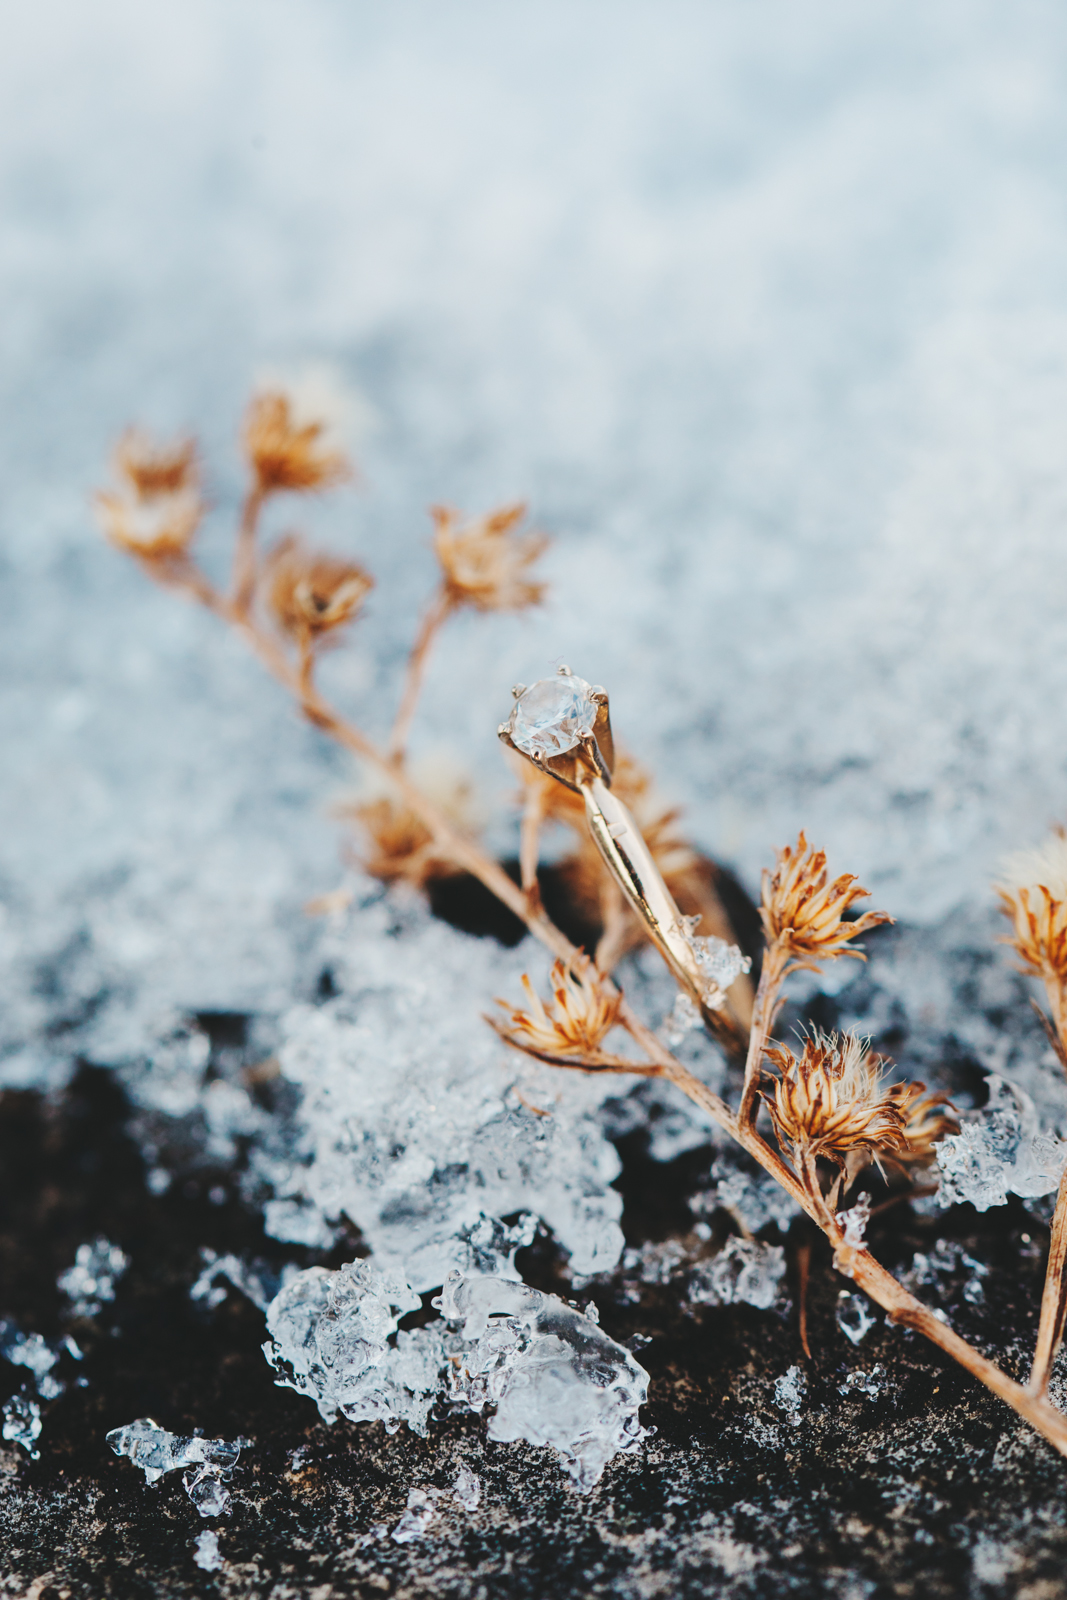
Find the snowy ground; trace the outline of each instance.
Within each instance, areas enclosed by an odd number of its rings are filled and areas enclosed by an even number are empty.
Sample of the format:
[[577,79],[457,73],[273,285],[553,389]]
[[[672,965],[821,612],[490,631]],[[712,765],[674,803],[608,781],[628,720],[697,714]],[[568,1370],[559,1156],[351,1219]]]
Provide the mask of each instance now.
[[[69,973],[93,921],[110,961],[163,1007],[249,1006],[294,989],[308,937],[295,907],[336,881],[334,832],[323,809],[351,777],[209,621],[154,593],[97,538],[86,507],[111,439],[131,417],[203,432],[217,511],[208,542],[219,555],[239,487],[231,441],[250,378],[270,364],[329,361],[361,398],[363,487],[307,511],[307,522],[369,560],[381,583],[357,649],[334,669],[340,693],[381,729],[419,602],[432,582],[425,505],[441,498],[474,508],[523,494],[555,538],[552,603],[534,619],[459,622],[442,649],[418,741],[459,749],[496,796],[508,789],[493,734],[513,678],[529,680],[561,658],[611,688],[617,727],[689,810],[698,839],[754,880],[773,847],[803,823],[899,917],[926,919],[980,896],[1002,851],[1033,840],[1066,809],[1065,755],[1055,716],[1067,675],[1067,566],[1061,554],[1067,482],[1067,219],[1062,206],[1066,26],[1058,8],[934,5],[583,5],[158,4],[49,2],[9,17],[0,69],[4,430],[0,442],[3,939],[20,974],[7,984],[8,1047],[27,1041],[50,1005],[24,959]],[[25,1081],[42,1067],[21,1052],[8,1077]]]

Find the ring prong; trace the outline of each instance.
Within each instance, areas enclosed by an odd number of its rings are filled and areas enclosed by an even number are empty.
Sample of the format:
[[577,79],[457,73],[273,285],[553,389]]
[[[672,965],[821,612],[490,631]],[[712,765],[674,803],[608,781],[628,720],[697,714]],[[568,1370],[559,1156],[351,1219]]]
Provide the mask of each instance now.
[[512,686],[511,693],[514,699],[520,698],[526,691],[527,686],[521,683],[517,683]]
[[560,665],[557,670],[557,674],[561,676],[572,676],[570,666],[564,665]]
[[600,705],[606,706],[608,703],[608,695],[606,690],[600,686],[594,686],[590,692],[590,696],[593,701]]

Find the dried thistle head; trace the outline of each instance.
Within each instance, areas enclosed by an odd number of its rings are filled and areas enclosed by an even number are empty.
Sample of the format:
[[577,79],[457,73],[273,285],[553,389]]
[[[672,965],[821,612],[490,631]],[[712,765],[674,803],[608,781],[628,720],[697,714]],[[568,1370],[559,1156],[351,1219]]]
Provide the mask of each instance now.
[[789,958],[791,970],[816,969],[816,963],[845,954],[864,960],[864,953],[850,943],[867,930],[894,921],[886,912],[868,912],[852,922],[843,919],[852,902],[869,895],[852,874],[844,874],[829,883],[825,851],[811,849],[802,831],[795,848],[780,849],[774,871],[763,873],[761,915],[768,946],[776,942]]
[[501,509],[463,522],[459,512],[447,507],[430,508],[435,523],[434,546],[444,577],[446,591],[453,606],[469,605],[482,612],[523,610],[542,601],[545,585],[530,580],[529,569],[549,545],[548,537],[535,533],[520,535],[513,531],[527,513],[524,504]]
[[522,980],[528,1003],[528,1010],[515,1009],[502,999],[497,1002],[508,1014],[507,1022],[489,1018],[502,1037],[517,1048],[540,1058],[595,1057],[606,1035],[616,1023],[622,996],[606,992],[599,975],[591,962],[585,962],[580,970],[569,969],[563,961],[557,959],[551,973],[552,997],[547,1003],[543,1003],[525,974]]
[[786,1045],[769,1048],[766,1059],[779,1072],[771,1093],[764,1093],[779,1141],[799,1154],[825,1157],[841,1165],[859,1153],[877,1159],[880,1154],[898,1155],[907,1149],[906,1125],[909,1106],[925,1091],[921,1084],[884,1086],[885,1059],[871,1052],[867,1042],[855,1036],[816,1033],[806,1039],[799,1058]]
[[264,580],[269,607],[283,632],[302,646],[317,642],[354,618],[374,584],[373,577],[357,563],[309,550],[298,536],[289,535],[274,546],[265,565]]
[[206,510],[199,490],[199,469],[195,443],[186,437],[167,444],[157,442],[141,430],[130,429],[119,439],[112,461],[123,488],[120,492],[100,491],[95,497],[95,511],[105,535],[114,545],[150,564],[166,565],[185,557]]
[[454,871],[433,851],[433,834],[419,818],[400,801],[387,795],[346,808],[346,813],[358,823],[368,846],[360,860],[368,874],[385,883],[406,882],[421,890],[432,879]]
[[254,394],[246,414],[243,433],[244,449],[261,495],[285,490],[303,492],[333,487],[350,480],[354,476],[352,465],[344,451],[332,446],[327,436],[328,423],[324,417],[302,416],[293,395],[277,388]]
[[1067,835],[1058,831],[1039,849],[1015,854],[1004,863],[1003,876],[997,887],[1004,913],[1012,920],[1013,931],[1008,939],[1021,959],[1023,970],[1043,978],[1051,987],[1062,989],[1067,985]]

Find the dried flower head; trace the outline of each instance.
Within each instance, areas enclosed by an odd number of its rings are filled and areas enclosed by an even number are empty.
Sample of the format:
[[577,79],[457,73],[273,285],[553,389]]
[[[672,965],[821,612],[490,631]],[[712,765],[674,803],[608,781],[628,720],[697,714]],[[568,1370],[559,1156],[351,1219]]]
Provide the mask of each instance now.
[[1013,921],[1013,934],[1008,938],[1022,961],[1023,970],[1041,976],[1048,984],[1061,988],[1067,983],[1067,835],[1058,831],[1040,849],[1017,853],[1004,863],[1003,876],[997,887],[1004,913]]
[[770,1047],[766,1057],[779,1074],[772,1093],[765,1094],[779,1142],[793,1146],[794,1152],[826,1157],[843,1166],[847,1157],[861,1151],[877,1159],[881,1153],[900,1154],[907,1149],[906,1125],[910,1106],[925,1092],[922,1084],[883,1085],[884,1058],[871,1052],[867,1042],[855,1036],[817,1033],[806,1039],[799,1058],[787,1046]]
[[441,506],[430,509],[435,523],[434,547],[444,575],[446,591],[453,605],[469,605],[481,611],[518,610],[540,603],[545,585],[531,581],[527,572],[548,546],[547,536],[534,533],[519,536],[512,531],[527,513],[524,505],[519,504],[462,522],[458,511]]
[[255,395],[250,403],[244,425],[243,444],[260,492],[264,495],[283,490],[308,491],[333,487],[351,479],[354,471],[344,450],[332,447],[326,435],[328,425],[324,417],[301,417],[292,395],[280,390],[268,390]]
[[850,942],[869,929],[892,922],[892,918],[884,912],[868,912],[854,921],[846,922],[843,917],[854,901],[869,895],[852,874],[844,874],[828,883],[825,852],[812,849],[801,831],[796,847],[780,849],[774,871],[763,873],[761,915],[768,944],[778,942],[790,957],[790,970],[815,969],[818,962],[845,954],[864,960],[864,954]]
[[508,1023],[490,1018],[491,1023],[508,1042],[529,1054],[552,1060],[562,1057],[596,1057],[606,1035],[616,1023],[621,1002],[621,994],[606,992],[596,969],[587,961],[580,970],[569,969],[563,961],[557,959],[551,973],[552,997],[546,1005],[537,994],[527,975],[522,980],[529,1007],[526,1011],[515,1009],[502,999],[497,1002],[508,1014]]
[[288,536],[280,541],[271,552],[265,566],[264,576],[269,606],[282,630],[302,646],[314,642],[353,619],[375,581],[359,564],[309,550],[298,536]]
[[187,438],[162,445],[140,430],[130,429],[121,437],[114,453],[114,468],[123,485],[122,492],[102,491],[95,496],[95,510],[106,537],[118,547],[148,563],[171,563],[185,556],[202,519],[205,508],[199,492],[199,471],[195,443]]
[[361,862],[369,875],[385,883],[403,881],[421,889],[432,879],[456,870],[441,860],[439,852],[435,852],[433,835],[421,820],[400,801],[386,796],[347,807],[345,812],[359,824],[368,846]]

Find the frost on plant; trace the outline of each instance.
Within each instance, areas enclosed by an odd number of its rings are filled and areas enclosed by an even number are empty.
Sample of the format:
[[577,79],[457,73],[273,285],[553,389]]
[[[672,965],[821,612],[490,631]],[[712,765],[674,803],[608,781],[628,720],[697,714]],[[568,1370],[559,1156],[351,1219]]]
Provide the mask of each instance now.
[[946,1137],[938,1147],[938,1164],[942,1173],[939,1200],[944,1207],[967,1200],[980,1212],[1006,1203],[1010,1192],[1028,1199],[1044,1196],[1057,1190],[1067,1157],[1067,1144],[1039,1131],[1036,1110],[1026,1093],[998,1077],[991,1075],[989,1102],[978,1120],[965,1122],[959,1134]]
[[154,1485],[167,1473],[186,1468],[197,1469],[183,1474],[183,1486],[202,1517],[225,1515],[230,1506],[230,1497],[225,1485],[240,1454],[250,1441],[241,1439],[232,1442],[172,1434],[147,1417],[111,1431],[106,1436],[108,1444],[117,1456],[125,1456],[144,1472],[147,1485]]
[[614,1454],[634,1449],[644,1435],[637,1413],[647,1394],[647,1373],[589,1318],[561,1301],[509,1278],[450,1276],[438,1303],[443,1317],[421,1328],[395,1334],[400,1316],[420,1303],[415,1293],[363,1261],[334,1272],[310,1268],[283,1290],[268,1311],[268,1359],[282,1374],[278,1381],[315,1399],[324,1418],[332,1422],[340,1412],[352,1420],[381,1420],[391,1432],[403,1422],[422,1435],[434,1405],[478,1412],[492,1407],[488,1437],[553,1447],[580,1489],[590,1489]]
[[79,1245],[76,1251],[74,1264],[58,1277],[57,1286],[70,1302],[74,1316],[94,1317],[102,1308],[103,1304],[114,1300],[116,1284],[128,1267],[129,1259],[120,1248],[101,1236],[92,1242]]
[[765,1311],[775,1304],[786,1268],[783,1247],[763,1242],[732,1237],[717,1255],[695,1265],[690,1279],[689,1298],[692,1303],[715,1306],[743,1302]]

